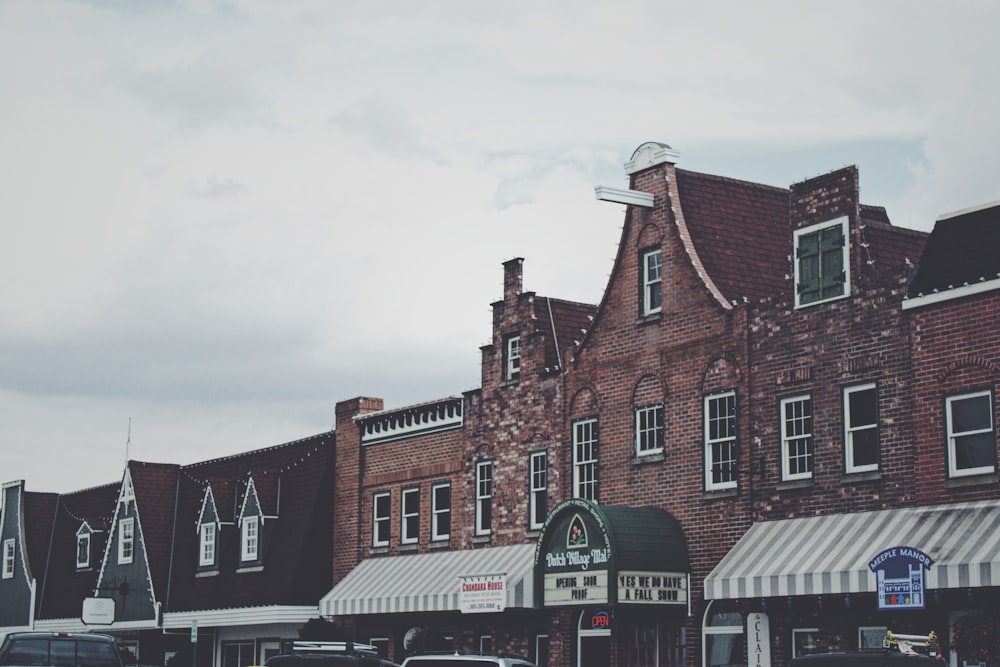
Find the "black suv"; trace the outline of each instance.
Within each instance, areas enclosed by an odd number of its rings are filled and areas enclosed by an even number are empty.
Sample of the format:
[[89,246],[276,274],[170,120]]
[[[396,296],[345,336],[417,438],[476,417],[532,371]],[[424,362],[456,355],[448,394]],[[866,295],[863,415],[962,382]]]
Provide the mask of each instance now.
[[380,657],[377,653],[377,648],[371,645],[348,642],[319,642],[297,641],[293,643],[292,651],[273,656],[266,661],[266,667],[399,667],[397,664]]
[[896,650],[882,649],[864,649],[866,650],[835,651],[811,654],[793,658],[788,667],[947,667],[947,663],[940,657],[923,654],[915,655],[906,655]]
[[32,667],[124,667],[124,661],[114,636],[93,633],[31,632],[15,632],[7,635],[0,647],[0,665],[5,666]]

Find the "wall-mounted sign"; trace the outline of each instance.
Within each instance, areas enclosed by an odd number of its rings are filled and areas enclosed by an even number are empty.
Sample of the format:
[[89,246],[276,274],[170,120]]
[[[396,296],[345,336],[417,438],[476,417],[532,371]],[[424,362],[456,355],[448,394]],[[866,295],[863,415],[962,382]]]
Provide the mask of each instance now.
[[604,609],[597,609],[599,610],[594,610],[590,617],[591,626],[591,630],[611,630],[611,616],[610,612]]
[[766,613],[754,612],[747,615],[747,633],[748,667],[771,667],[770,637],[769,618]]
[[610,553],[606,531],[593,514],[582,509],[564,513],[559,521],[547,528],[553,537],[549,542],[547,551],[541,556],[544,574],[542,580],[544,606],[561,606],[610,603],[608,564]]
[[877,579],[877,589],[878,610],[906,609],[925,609],[925,571],[930,569],[933,563],[931,557],[916,548],[904,546],[897,546],[882,551],[870,561],[869,567]]
[[671,572],[627,571],[623,570],[618,572],[617,579],[617,601],[623,603],[656,604],[675,604],[686,605],[688,601],[688,573]]
[[91,625],[109,625],[114,623],[116,603],[114,598],[90,597],[83,600],[82,612],[81,619],[84,624]]
[[474,613],[501,612],[505,610],[507,597],[507,580],[506,573],[481,575],[459,576],[460,586],[459,605],[462,613]]

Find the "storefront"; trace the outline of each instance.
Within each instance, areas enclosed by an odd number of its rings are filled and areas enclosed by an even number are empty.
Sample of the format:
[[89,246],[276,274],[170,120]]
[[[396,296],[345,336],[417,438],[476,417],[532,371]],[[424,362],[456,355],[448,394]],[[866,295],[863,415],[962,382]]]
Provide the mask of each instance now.
[[946,657],[954,667],[962,666],[965,657],[950,649],[954,626],[969,615],[992,608],[1000,597],[1000,500],[791,519],[759,523],[752,526],[705,580],[705,596],[708,603],[703,620],[703,654],[705,667],[742,664],[766,667],[782,665],[796,655],[820,650],[881,646],[887,631],[925,636],[933,631],[940,636]]
[[547,620],[537,608],[533,575],[535,545],[520,545],[369,558],[362,561],[321,599],[319,606],[321,616],[339,623],[352,638],[385,647],[385,655],[400,663],[406,654],[420,650],[455,649],[515,653],[533,658],[547,655]]
[[583,499],[570,499],[559,504],[550,512],[537,545],[535,560],[535,586],[540,605],[545,611],[568,614],[572,621],[572,644],[564,651],[566,659],[560,663],[580,667],[650,665],[660,667],[682,664],[683,628],[690,611],[690,568],[686,540],[678,522],[664,510],[653,507],[602,506]]

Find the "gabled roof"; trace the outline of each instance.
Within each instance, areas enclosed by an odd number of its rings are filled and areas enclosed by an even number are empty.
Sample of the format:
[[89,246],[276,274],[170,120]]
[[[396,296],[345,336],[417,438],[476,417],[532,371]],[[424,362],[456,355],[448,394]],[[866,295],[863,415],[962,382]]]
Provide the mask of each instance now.
[[[51,549],[46,563],[44,579],[40,572],[36,572],[40,588],[37,615],[38,619],[79,618],[82,610],[82,599],[93,594],[108,528],[118,495],[120,484],[116,482],[59,496],[52,528]],[[84,521],[98,533],[92,540],[92,568],[78,572],[76,567],[77,545],[77,532]]]
[[958,289],[1000,279],[1000,254],[997,250],[1000,246],[1000,202],[942,217],[937,221],[920,258],[917,272],[907,289],[910,298]]
[[180,465],[172,464],[151,463],[138,461],[129,461],[129,467],[148,565],[153,585],[153,589],[158,601],[162,601],[166,590],[170,566],[173,523]]
[[[246,608],[276,605],[314,605],[328,589],[332,576],[333,476],[333,431],[285,444],[181,467],[174,550],[174,566],[165,611],[172,612]],[[248,479],[252,476],[264,515],[278,517],[267,522],[268,532],[262,545],[263,570],[238,572],[239,527],[233,523],[238,518]],[[217,572],[199,577],[198,558],[199,536],[196,530],[207,485],[211,485],[222,527],[217,537],[219,556]]]

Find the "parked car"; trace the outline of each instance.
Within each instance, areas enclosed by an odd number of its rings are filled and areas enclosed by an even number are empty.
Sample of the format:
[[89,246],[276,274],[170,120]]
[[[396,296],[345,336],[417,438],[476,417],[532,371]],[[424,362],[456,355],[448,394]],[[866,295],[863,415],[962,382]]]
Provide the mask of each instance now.
[[905,655],[899,652],[886,649],[863,649],[850,651],[835,651],[811,654],[798,657],[791,660],[788,667],[946,667],[946,663],[941,657],[925,655]]
[[113,636],[95,633],[14,632],[7,635],[0,646],[0,665],[24,667],[125,667],[123,656]]
[[291,651],[273,656],[266,661],[266,667],[399,667],[399,665],[379,656],[375,645],[347,642],[295,641]]
[[402,662],[402,667],[536,667],[536,665],[525,658],[500,654],[483,654],[452,652],[422,653],[409,656]]

